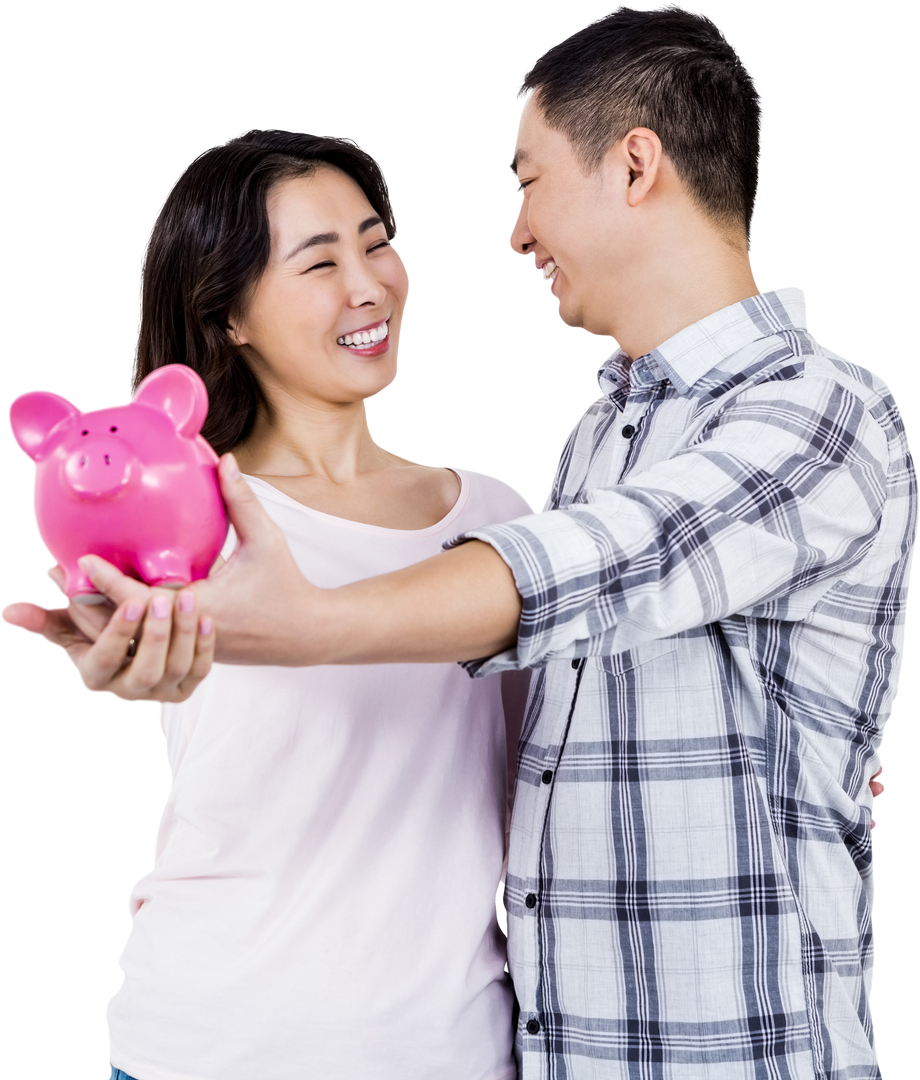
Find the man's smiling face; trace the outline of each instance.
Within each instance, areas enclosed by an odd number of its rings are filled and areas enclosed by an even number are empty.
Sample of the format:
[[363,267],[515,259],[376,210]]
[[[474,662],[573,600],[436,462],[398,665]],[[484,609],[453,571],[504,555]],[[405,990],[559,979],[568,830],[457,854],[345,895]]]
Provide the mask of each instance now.
[[611,316],[610,304],[617,294],[617,278],[628,258],[629,245],[626,197],[630,178],[627,169],[617,169],[615,156],[608,154],[595,171],[588,172],[566,135],[546,125],[539,107],[532,96],[523,108],[513,166],[521,184],[524,200],[510,241],[516,252],[535,255],[535,264],[551,282],[552,293],[558,298],[560,317],[569,325],[582,327],[595,334],[610,334]]

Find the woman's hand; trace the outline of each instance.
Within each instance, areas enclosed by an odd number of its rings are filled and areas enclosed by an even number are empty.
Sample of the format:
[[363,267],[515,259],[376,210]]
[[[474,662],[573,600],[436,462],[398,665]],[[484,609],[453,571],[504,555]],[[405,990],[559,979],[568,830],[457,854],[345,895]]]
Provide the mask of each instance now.
[[[882,767],[879,767],[876,773],[870,778],[868,786],[874,799],[882,794],[885,789],[884,786],[878,779],[882,772]],[[875,828],[875,821],[871,820],[871,828]]]
[[111,566],[110,571],[123,579],[122,590],[130,593],[118,606],[70,604],[68,608],[49,611],[30,604],[14,604],[3,611],[4,620],[45,637],[66,650],[86,685],[92,690],[107,690],[127,700],[151,700],[175,703],[186,699],[208,673],[214,658],[215,636],[211,618],[196,615],[197,598],[190,588],[177,594],[167,590],[151,588],[122,576]]

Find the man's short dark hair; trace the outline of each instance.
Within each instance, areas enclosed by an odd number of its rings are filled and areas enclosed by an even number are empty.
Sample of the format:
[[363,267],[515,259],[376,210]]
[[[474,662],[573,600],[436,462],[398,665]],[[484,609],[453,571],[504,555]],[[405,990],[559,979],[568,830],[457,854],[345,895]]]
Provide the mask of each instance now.
[[521,92],[531,90],[548,126],[564,132],[589,171],[597,167],[610,147],[637,125],[655,131],[678,174],[701,208],[720,225],[743,225],[749,235],[757,183],[759,146],[759,99],[751,79],[734,51],[710,19],[673,7],[649,12],[623,8],[585,28],[543,55],[526,76]]

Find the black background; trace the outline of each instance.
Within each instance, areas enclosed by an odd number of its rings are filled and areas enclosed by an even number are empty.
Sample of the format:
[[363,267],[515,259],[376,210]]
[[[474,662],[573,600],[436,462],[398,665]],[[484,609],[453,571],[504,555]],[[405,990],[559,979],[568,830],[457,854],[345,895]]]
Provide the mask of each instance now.
[[[380,442],[419,460],[461,463],[506,477],[539,506],[564,435],[595,391],[592,372],[609,344],[563,328],[529,263],[512,257],[505,243],[516,203],[508,162],[517,108],[512,95],[522,66],[599,11],[570,5],[533,15],[527,6],[474,5],[411,17],[388,10],[343,8],[317,24],[312,14],[250,9],[221,25],[166,11],[135,14],[126,27],[94,15],[30,29],[17,44],[18,76],[7,76],[5,236],[9,240],[2,402],[29,386],[51,386],[87,406],[124,399],[134,323],[138,247],[152,214],[179,168],[204,147],[254,124],[359,135],[388,170],[402,229],[399,244],[413,277],[400,381],[369,408]],[[8,744],[8,832],[15,934],[23,950],[15,974],[23,1016],[41,1017],[42,1029],[67,1038],[52,1045],[29,1039],[29,1056],[74,1076],[104,1077],[103,1001],[119,982],[114,960],[126,932],[125,891],[150,864],[151,838],[167,782],[153,708],[87,697],[64,658],[36,640],[3,628]],[[912,384],[896,252],[901,176],[894,154],[896,86],[871,56],[872,31],[862,22],[829,22],[721,3],[709,9],[749,58],[768,107],[762,187],[754,253],[760,287],[796,283],[808,288],[813,328],[820,340],[889,377],[911,420]],[[909,673],[888,746],[890,793],[880,805],[878,922],[882,978],[876,1006],[885,1059],[897,1053],[892,897],[905,886],[895,876],[892,857],[905,833],[907,772],[897,768],[911,684]],[[1,597],[60,602],[40,571],[49,562],[30,528],[28,464],[7,438],[0,440],[9,498]]]

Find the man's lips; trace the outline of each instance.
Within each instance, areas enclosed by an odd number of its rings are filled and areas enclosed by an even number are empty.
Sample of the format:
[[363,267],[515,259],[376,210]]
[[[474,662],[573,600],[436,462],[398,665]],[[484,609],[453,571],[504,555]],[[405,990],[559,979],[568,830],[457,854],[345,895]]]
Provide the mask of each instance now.
[[533,264],[533,268],[540,274],[540,280],[545,285],[552,285],[558,269],[553,259],[545,259],[544,261]]

